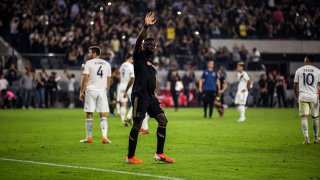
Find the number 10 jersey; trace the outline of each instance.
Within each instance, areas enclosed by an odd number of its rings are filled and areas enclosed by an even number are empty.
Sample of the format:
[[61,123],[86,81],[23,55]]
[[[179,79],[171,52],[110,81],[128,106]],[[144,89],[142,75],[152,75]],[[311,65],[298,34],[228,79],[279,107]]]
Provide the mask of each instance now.
[[306,65],[301,67],[296,71],[295,75],[294,82],[299,84],[299,101],[304,102],[308,102],[317,103],[318,101],[318,84],[320,81],[320,70],[317,68],[313,66],[309,65]]

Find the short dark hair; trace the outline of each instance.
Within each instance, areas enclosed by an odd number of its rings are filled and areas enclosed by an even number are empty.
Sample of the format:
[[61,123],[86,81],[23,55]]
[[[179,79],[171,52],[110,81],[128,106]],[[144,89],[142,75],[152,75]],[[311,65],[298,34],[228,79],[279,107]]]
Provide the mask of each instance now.
[[95,52],[97,56],[100,56],[101,52],[101,50],[99,46],[92,46],[90,47],[89,48],[89,52],[91,50],[94,54]]
[[126,55],[126,59],[132,58],[133,56],[134,55],[130,53]]
[[312,63],[315,62],[315,58],[316,59],[314,55],[306,55],[305,59],[306,57],[308,60],[309,61]]
[[70,75],[72,76],[70,77],[75,78],[75,75],[73,74]]

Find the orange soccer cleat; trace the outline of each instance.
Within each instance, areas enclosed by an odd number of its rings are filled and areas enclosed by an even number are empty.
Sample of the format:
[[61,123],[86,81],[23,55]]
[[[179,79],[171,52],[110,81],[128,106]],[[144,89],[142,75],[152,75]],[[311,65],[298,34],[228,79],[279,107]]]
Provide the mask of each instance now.
[[139,160],[134,156],[131,158],[126,157],[126,162],[130,164],[144,164],[144,162],[140,160]]
[[93,139],[91,138],[87,138],[79,141],[82,143],[93,143]]
[[102,143],[105,144],[111,144],[112,142],[108,139],[106,138],[102,138]]
[[139,134],[149,134],[149,131],[148,130],[140,129],[139,132]]
[[162,161],[168,163],[174,163],[175,161],[175,160],[170,158],[164,154],[155,154],[154,157],[155,160],[158,161]]

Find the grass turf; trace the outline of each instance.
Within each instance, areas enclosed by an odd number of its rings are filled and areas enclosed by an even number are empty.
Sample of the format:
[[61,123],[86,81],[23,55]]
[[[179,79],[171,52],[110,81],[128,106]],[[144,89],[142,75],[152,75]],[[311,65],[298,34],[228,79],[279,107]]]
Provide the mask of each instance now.
[[[156,146],[156,122],[151,119],[149,124],[151,135],[140,135],[136,153],[137,157],[144,161],[145,165],[129,165],[124,163],[124,159],[127,152],[127,145],[130,128],[121,127],[120,118],[108,118],[109,126],[109,137],[113,144],[100,144],[100,138],[99,117],[95,115],[93,132],[94,144],[82,144],[78,141],[85,137],[84,114],[81,109],[71,110],[0,110],[0,158],[7,158],[55,163],[59,164],[90,167],[167,176],[189,179],[320,179],[320,144],[304,145],[299,120],[296,109],[247,109],[247,122],[240,124],[236,123],[238,113],[232,108],[227,110],[223,120],[217,118],[216,111],[214,120],[202,119],[202,109],[180,109],[177,113],[170,109],[165,109],[169,122],[167,130],[167,139],[165,149],[166,154],[176,159],[176,164],[165,164],[154,162],[153,157]],[[4,161],[0,160],[0,174],[1,179],[130,179],[149,179],[151,178],[123,174],[93,171],[89,170],[55,167],[25,163]],[[312,125],[310,120],[309,127],[309,135],[313,137]]]

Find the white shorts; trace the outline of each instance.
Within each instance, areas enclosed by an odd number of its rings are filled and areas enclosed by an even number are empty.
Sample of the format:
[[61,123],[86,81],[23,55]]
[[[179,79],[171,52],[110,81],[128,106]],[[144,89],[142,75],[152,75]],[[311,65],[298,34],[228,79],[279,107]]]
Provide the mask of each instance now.
[[84,111],[87,112],[94,112],[96,109],[96,112],[109,112],[109,108],[107,94],[105,91],[96,91],[88,90],[90,91],[86,91],[85,96]]
[[307,116],[310,115],[313,117],[318,117],[319,115],[319,101],[316,103],[311,102],[307,102],[299,101],[299,114],[300,116],[305,115]]
[[131,94],[132,88],[129,89],[127,93],[127,98],[125,98],[123,97],[126,89],[126,85],[121,85],[121,83],[118,87],[117,92],[117,101],[123,103],[129,102],[127,101],[131,99]]
[[248,91],[242,92],[237,91],[235,99],[235,104],[238,105],[246,105],[246,103],[248,95]]

